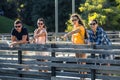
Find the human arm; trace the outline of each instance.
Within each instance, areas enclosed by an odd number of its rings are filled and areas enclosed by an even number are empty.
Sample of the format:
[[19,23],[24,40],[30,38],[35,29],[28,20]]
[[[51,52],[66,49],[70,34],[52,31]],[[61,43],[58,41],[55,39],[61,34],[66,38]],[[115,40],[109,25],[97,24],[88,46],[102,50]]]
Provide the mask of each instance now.
[[41,29],[37,29],[34,33],[34,38],[37,38],[41,36],[46,36],[46,30],[45,29],[39,30]]
[[95,35],[92,31],[89,31],[88,44],[94,44],[98,45],[102,44],[103,39],[104,37],[103,38],[104,33],[102,31],[98,31]]
[[19,44],[23,44],[28,43],[27,39],[27,35],[23,35],[22,38],[22,40],[17,40],[15,36],[11,36],[11,37],[12,43],[11,41],[10,47],[12,47]]
[[19,34],[15,31],[17,30],[12,30],[11,35],[12,33],[11,38],[11,42],[12,42],[10,46],[15,46],[13,45],[21,44],[28,43],[28,33],[26,28],[22,29],[21,33],[18,33],[22,35],[17,35]]
[[30,43],[35,43],[35,36],[37,35],[38,29],[35,29],[34,32],[33,37],[30,41]]
[[27,35],[23,35],[22,38],[22,40],[17,40],[15,36],[11,36],[11,40],[12,40],[11,46],[13,46],[19,44],[24,44],[28,42],[27,39]]
[[77,29],[70,32],[69,32],[62,37],[65,38],[66,38],[71,35],[76,33],[80,32],[80,28],[77,28]]
[[89,32],[88,40],[89,44],[103,45],[107,45],[111,44],[111,43],[108,37],[107,36],[106,32],[100,27],[97,29],[97,31],[94,35],[93,31],[89,31],[88,34]]

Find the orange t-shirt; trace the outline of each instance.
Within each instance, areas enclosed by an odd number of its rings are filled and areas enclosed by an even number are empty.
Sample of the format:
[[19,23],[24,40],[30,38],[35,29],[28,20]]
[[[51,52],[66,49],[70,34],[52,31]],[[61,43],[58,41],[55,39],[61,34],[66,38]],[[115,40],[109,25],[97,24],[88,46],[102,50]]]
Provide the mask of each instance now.
[[72,43],[75,44],[85,44],[84,36],[85,34],[85,28],[83,26],[80,26],[73,28],[73,30],[80,29],[80,31],[79,32],[72,35]]

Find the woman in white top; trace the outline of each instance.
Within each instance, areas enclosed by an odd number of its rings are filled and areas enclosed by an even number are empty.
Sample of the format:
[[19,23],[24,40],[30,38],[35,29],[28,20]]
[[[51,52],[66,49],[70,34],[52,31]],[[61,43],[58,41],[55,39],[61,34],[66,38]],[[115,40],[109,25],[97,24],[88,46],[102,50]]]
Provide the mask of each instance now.
[[37,22],[37,24],[38,28],[34,31],[34,42],[37,44],[45,44],[47,39],[47,33],[45,23],[43,18],[39,18]]
[[[35,28],[34,35],[34,43],[39,44],[45,44],[47,39],[47,33],[45,23],[43,18],[39,18],[37,22],[37,24],[38,28],[36,30]],[[48,56],[49,55],[48,52],[36,52],[36,55],[44,56]],[[37,59],[37,61],[41,61],[46,62],[48,60],[42,59]],[[41,72],[42,71],[43,72],[47,72],[47,70],[38,70]],[[39,65],[42,66],[44,65]]]
[[[47,33],[44,19],[43,18],[39,18],[37,22],[37,24],[38,28],[36,30],[35,28],[34,35],[34,43],[39,44],[45,44],[47,39]],[[36,52],[36,56],[37,55],[47,56],[49,54],[46,52]]]

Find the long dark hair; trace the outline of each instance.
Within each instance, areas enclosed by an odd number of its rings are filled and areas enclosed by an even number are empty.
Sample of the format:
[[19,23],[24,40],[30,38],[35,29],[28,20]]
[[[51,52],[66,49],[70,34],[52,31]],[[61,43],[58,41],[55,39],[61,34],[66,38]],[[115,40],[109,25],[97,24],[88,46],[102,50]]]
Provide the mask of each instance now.
[[84,26],[83,20],[82,19],[79,14],[75,13],[71,15],[71,21],[73,17],[75,17],[79,20],[78,23],[83,26]]
[[71,21],[73,17],[75,17],[79,20],[78,23],[83,26],[85,30],[84,39],[88,39],[88,36],[87,31],[84,24],[82,19],[79,14],[75,13],[71,15]]
[[97,25],[98,23],[99,22],[95,19],[91,20],[94,21]]

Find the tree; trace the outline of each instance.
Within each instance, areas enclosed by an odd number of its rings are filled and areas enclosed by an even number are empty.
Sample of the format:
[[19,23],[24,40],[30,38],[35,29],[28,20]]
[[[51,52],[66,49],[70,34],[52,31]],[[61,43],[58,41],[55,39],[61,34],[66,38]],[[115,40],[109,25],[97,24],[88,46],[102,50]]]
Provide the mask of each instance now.
[[[36,22],[39,17],[43,17],[45,19],[47,27],[47,30],[50,32],[54,32],[55,30],[55,4],[54,2],[56,1],[52,0],[46,0],[48,1],[44,0],[32,0],[28,1],[26,0],[25,4],[25,8],[23,12],[25,14],[21,15],[23,16],[24,23],[25,22],[30,25],[35,26],[36,26]],[[58,0],[58,6],[59,8],[58,13],[59,25],[58,23],[59,28],[59,32],[63,32],[66,27],[66,23],[65,25],[66,22],[69,18],[69,14],[70,14],[72,10],[71,7],[72,7],[71,2],[73,1],[69,0]]]
[[[89,28],[89,24],[88,26],[90,20],[95,19],[97,19],[99,23],[100,26],[103,26],[104,29],[109,30],[120,30],[120,26],[119,28],[120,24],[120,1],[118,0],[86,0],[82,5],[81,3],[79,7],[79,11],[78,14],[79,12],[81,16],[85,23],[87,28]],[[68,30],[69,28],[70,29],[71,25],[69,20],[67,24],[68,26],[68,29],[67,30],[65,31],[70,31]]]
[[[21,19],[24,23],[31,26],[36,27],[36,23],[38,18],[41,17],[43,17],[45,19],[47,27],[47,30],[50,32],[54,32],[55,30],[55,1],[53,0],[0,0],[0,8],[2,4],[2,6],[5,12],[5,16],[7,17],[15,20],[17,18]],[[71,16],[69,16],[72,12],[72,0],[58,0],[58,17],[59,25],[58,23],[59,32],[63,32],[65,30],[66,26],[66,22],[69,18]],[[75,0],[76,2],[76,6],[74,7],[78,7],[81,2],[82,2],[83,4],[84,0]],[[75,10],[78,12],[78,9]]]
[[1,7],[4,12],[4,16],[9,17],[9,18],[14,19],[16,16],[17,18],[17,8],[15,0],[0,0]]
[[[80,5],[79,9],[82,14],[83,19],[85,19],[86,24],[88,24],[91,19],[97,19],[100,25],[104,26],[106,27],[102,27],[108,30],[116,30],[120,29],[118,26],[120,26],[119,22],[118,21],[120,18],[119,12],[120,14],[119,7],[118,9],[119,3],[120,1],[118,0],[115,1],[111,0],[86,0],[86,1],[85,3]],[[88,28],[88,25],[86,25],[87,26]],[[117,6],[116,4],[117,2]],[[113,16],[114,14],[114,18]]]

